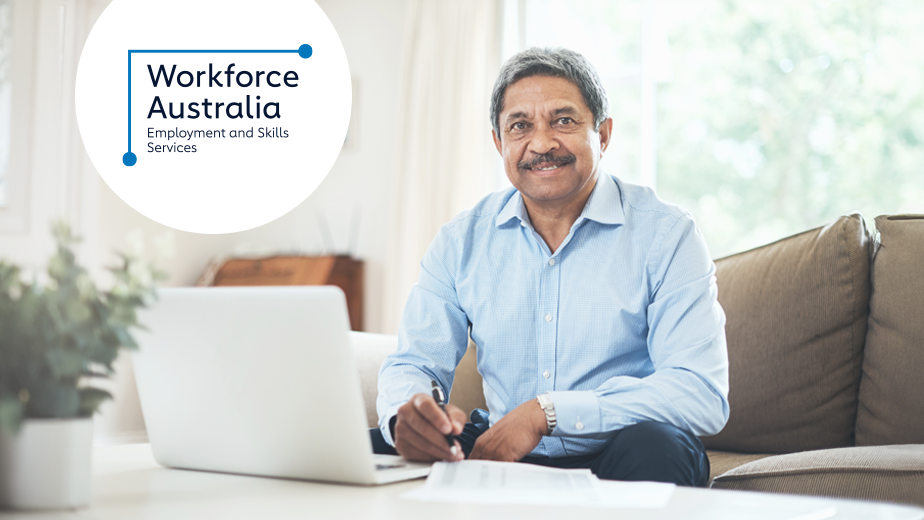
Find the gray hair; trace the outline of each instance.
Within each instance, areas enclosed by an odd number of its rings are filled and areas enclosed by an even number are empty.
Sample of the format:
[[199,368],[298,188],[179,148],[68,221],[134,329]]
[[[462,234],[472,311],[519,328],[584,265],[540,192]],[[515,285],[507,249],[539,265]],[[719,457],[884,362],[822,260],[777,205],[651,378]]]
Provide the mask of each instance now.
[[522,79],[538,75],[564,78],[575,84],[579,89],[586,104],[594,116],[594,127],[597,131],[601,123],[607,119],[609,111],[609,103],[604,89],[595,69],[585,57],[573,51],[562,48],[543,48],[533,47],[515,55],[505,62],[501,68],[492,93],[490,112],[492,126],[498,138],[502,137],[499,128],[499,116],[503,109],[505,93],[509,86]]

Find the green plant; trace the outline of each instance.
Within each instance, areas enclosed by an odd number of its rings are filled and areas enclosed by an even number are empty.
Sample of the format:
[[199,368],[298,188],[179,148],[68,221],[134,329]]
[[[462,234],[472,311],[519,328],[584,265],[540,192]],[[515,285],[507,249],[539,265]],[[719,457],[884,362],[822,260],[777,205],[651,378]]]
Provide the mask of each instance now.
[[109,269],[116,279],[110,291],[99,291],[86,270],[77,264],[72,246],[79,242],[65,223],[56,223],[52,230],[58,247],[48,266],[49,281],[43,285],[22,281],[19,266],[0,260],[0,429],[16,434],[23,418],[67,418],[91,416],[103,401],[112,397],[108,392],[90,384],[95,379],[111,377],[114,373],[112,365],[121,349],[138,348],[128,329],[139,326],[135,312],[155,296],[154,283],[165,276],[136,257],[120,254],[120,265]]

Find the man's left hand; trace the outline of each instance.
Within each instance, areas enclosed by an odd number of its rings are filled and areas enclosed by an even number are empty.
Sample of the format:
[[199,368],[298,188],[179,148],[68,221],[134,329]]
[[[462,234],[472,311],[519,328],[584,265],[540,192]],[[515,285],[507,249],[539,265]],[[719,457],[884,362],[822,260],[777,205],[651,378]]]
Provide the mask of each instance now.
[[547,424],[545,414],[535,398],[520,405],[507,414],[477,439],[469,458],[513,462],[518,461],[531,452],[538,444],[547,431]]

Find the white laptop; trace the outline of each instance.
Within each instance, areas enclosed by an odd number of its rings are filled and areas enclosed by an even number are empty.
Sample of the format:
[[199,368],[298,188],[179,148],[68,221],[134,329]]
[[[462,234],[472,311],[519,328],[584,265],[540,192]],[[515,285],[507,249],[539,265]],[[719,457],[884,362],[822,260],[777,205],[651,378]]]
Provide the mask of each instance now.
[[139,313],[139,322],[147,328],[134,334],[141,349],[132,357],[147,431],[156,460],[163,466],[275,477],[376,485],[428,475],[431,465],[410,463],[397,456],[373,455],[358,374],[348,336],[349,325],[345,297],[337,287],[250,287],[161,289],[157,303]]

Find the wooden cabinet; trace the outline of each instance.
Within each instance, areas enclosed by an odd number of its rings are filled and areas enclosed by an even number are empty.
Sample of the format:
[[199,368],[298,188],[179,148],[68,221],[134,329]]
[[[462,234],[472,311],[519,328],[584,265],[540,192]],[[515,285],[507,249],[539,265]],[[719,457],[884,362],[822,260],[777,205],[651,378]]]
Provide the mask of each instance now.
[[292,285],[333,285],[342,289],[346,296],[348,310],[352,330],[363,331],[363,262],[344,255],[330,256],[276,256],[264,258],[232,259],[225,261],[218,267],[208,285],[217,286],[269,286]]

